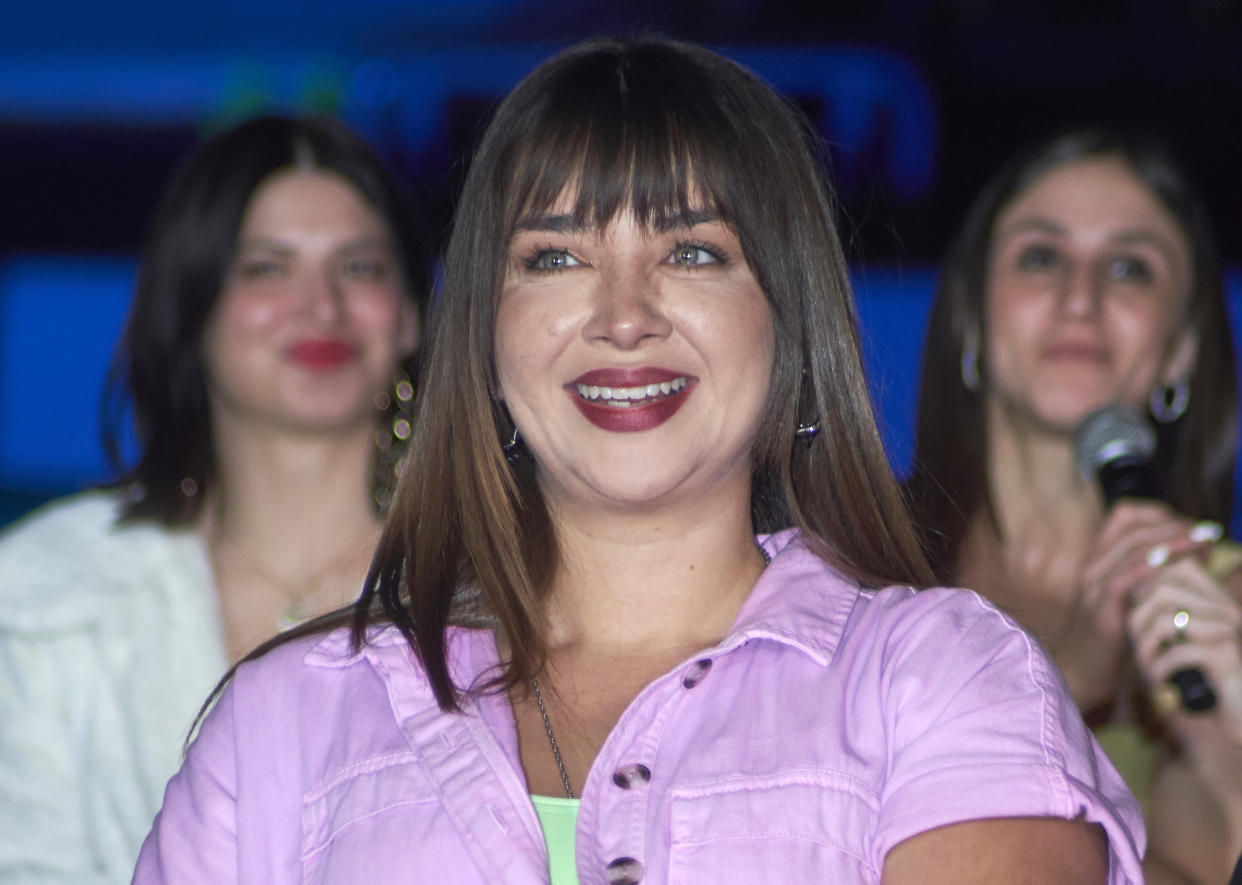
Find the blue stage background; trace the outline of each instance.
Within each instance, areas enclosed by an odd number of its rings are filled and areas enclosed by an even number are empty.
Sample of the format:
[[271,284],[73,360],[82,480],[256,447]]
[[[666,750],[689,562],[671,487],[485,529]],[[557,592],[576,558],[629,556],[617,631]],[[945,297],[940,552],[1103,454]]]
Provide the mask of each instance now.
[[[569,41],[592,35],[651,29],[712,44],[756,70],[801,105],[828,141],[848,239],[871,379],[890,456],[899,473],[908,469],[921,340],[940,253],[953,226],[987,173],[1015,145],[1050,128],[1090,121],[1140,123],[1166,135],[1206,185],[1229,265],[1242,269],[1242,181],[1232,157],[1242,126],[1242,15],[1237,5],[1210,2],[1005,5],[925,0],[824,4],[719,0],[557,3],[534,0],[469,0],[441,3],[358,0],[354,3],[225,0],[196,7],[155,2],[100,4],[69,0],[6,10],[0,17],[0,186],[7,198],[0,220],[0,526],[46,499],[109,478],[99,442],[98,399],[104,373],[130,297],[136,255],[159,190],[174,164],[205,134],[251,114],[269,111],[337,113],[364,135],[408,183],[437,237],[449,218],[453,192],[474,138],[495,99],[538,61]],[[1242,315],[1242,271],[1229,276],[1235,341]]]

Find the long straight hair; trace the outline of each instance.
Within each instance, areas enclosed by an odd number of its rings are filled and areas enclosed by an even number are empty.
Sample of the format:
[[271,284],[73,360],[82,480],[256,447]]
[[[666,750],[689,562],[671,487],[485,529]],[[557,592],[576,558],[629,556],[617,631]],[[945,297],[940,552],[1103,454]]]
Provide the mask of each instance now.
[[[480,617],[507,637],[513,655],[501,673],[478,691],[523,683],[540,670],[547,650],[541,608],[558,556],[555,534],[530,457],[512,467],[500,447],[513,431],[498,397],[494,350],[495,318],[509,244],[521,217],[548,210],[572,186],[577,220],[601,230],[622,210],[651,225],[701,209],[713,210],[737,230],[743,252],[770,304],[775,328],[775,361],[754,454],[752,509],[756,531],[796,525],[819,556],[864,584],[927,583],[931,578],[880,442],[864,378],[854,310],[819,150],[801,115],[750,72],[707,49],[660,39],[610,40],[581,43],[539,66],[501,103],[481,140],[464,184],[444,262],[443,288],[430,321],[430,341],[416,408],[411,454],[354,619],[353,642],[361,645],[375,620],[395,623],[419,658],[443,710],[456,709],[463,687],[454,685],[446,659],[446,632],[453,624],[474,624]],[[799,421],[821,427],[809,448],[793,436]]]
[[[943,266],[926,333],[918,410],[914,467],[907,489],[929,560],[939,581],[952,581],[960,547],[972,520],[981,517],[996,522],[987,482],[987,457],[984,411],[989,379],[982,367],[987,366],[987,267],[996,220],[1013,201],[1045,174],[1068,163],[1113,156],[1122,161],[1176,221],[1190,246],[1192,280],[1183,325],[1198,334],[1198,356],[1189,380],[1192,393],[1189,409],[1180,420],[1160,427],[1161,484],[1170,505],[1179,512],[1228,524],[1231,512],[1238,415],[1236,374],[1215,235],[1203,200],[1163,145],[1147,137],[1089,128],[1055,135],[1012,158],[982,190],[954,239]],[[974,346],[981,379],[976,391],[967,389],[961,381],[961,359],[968,341]]]
[[[245,212],[255,192],[276,173],[299,167],[335,174],[348,182],[385,225],[404,283],[403,293],[418,310],[429,289],[431,248],[417,216],[411,212],[404,194],[373,150],[339,121],[324,117],[295,118],[268,116],[250,119],[210,138],[185,159],[162,194],[139,265],[135,294],[105,385],[101,408],[105,449],[114,468],[123,473],[115,485],[129,488],[121,519],[151,518],[167,526],[190,525],[197,517],[217,474],[201,338],[217,303],[234,257]],[[141,450],[136,464],[125,470],[120,445],[127,407],[132,407]],[[185,479],[193,480],[197,494],[182,493]],[[416,371],[413,357],[403,367],[409,375]]]

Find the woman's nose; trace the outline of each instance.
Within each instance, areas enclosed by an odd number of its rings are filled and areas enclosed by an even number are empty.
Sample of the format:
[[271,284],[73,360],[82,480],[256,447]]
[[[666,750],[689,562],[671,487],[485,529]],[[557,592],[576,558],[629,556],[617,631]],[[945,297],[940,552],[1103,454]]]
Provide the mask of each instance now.
[[1074,316],[1090,317],[1098,311],[1103,290],[1099,276],[1089,262],[1080,262],[1071,265],[1067,270],[1062,280],[1061,303],[1062,309],[1067,313]]
[[665,312],[659,281],[647,273],[630,273],[623,270],[611,270],[601,274],[597,287],[593,312],[582,332],[588,340],[610,343],[614,346],[626,350],[638,347],[646,340],[663,338],[671,334],[672,324]]
[[345,290],[341,280],[331,270],[318,270],[309,274],[304,282],[306,298],[314,316],[321,321],[327,323],[339,322],[345,311]]

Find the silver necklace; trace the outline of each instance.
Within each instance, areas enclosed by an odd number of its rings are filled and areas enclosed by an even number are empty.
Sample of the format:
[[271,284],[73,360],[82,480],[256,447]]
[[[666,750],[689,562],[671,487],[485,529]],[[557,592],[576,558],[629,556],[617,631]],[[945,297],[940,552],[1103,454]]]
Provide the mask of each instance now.
[[[536,702],[560,776],[565,793],[567,798],[572,799],[576,798],[571,785],[564,763],[542,696],[537,677],[532,677],[531,684]],[[771,555],[760,545],[758,548],[765,562],[765,566],[771,563]]]
[[563,760],[541,693],[537,678],[532,677],[531,683],[534,695],[561,779],[564,790],[567,798],[571,799],[575,798]]

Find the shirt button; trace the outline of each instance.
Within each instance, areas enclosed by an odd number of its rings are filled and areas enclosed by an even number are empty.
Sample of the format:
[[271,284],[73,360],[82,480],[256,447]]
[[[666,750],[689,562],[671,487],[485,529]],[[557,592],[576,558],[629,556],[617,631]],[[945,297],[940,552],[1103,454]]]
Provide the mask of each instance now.
[[648,767],[640,763],[623,766],[615,771],[612,779],[615,785],[623,789],[629,789],[636,785],[644,784],[650,781],[651,773]]
[[705,658],[697,661],[691,666],[683,679],[683,688],[690,689],[698,685],[707,673],[712,668],[712,660]]
[[606,869],[609,885],[632,885],[641,881],[643,873],[643,866],[636,860],[629,857],[622,857],[614,860],[607,865]]

